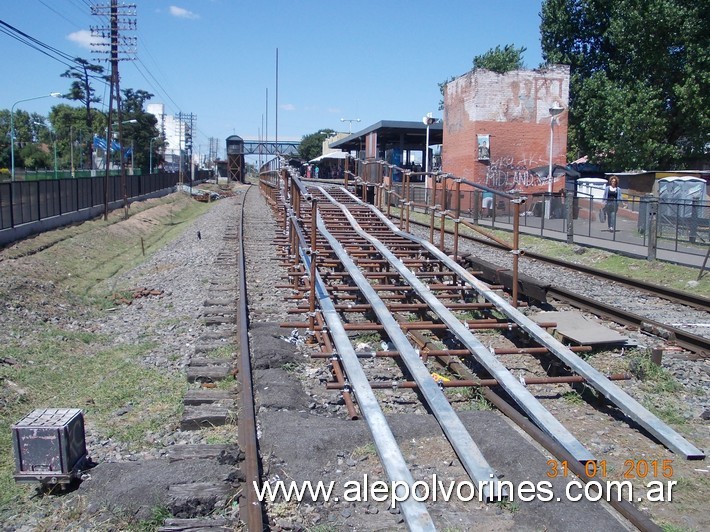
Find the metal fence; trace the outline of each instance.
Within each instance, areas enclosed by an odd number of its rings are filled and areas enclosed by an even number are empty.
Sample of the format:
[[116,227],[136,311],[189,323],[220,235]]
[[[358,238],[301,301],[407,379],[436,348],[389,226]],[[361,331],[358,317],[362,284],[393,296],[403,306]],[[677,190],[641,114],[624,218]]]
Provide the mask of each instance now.
[[[0,183],[0,230],[6,229],[60,215],[78,211],[104,204],[104,188],[107,182],[108,202],[111,203],[124,198],[121,176],[110,176],[106,182],[105,175],[86,178],[4,182]],[[179,173],[158,173],[156,174],[126,176],[127,198],[135,198],[174,186],[178,183]]]
[[[660,249],[703,256],[707,254],[710,243],[710,201],[684,200],[667,201],[651,195],[643,196],[631,196],[611,203],[612,208],[605,208],[605,203],[602,199],[579,193],[575,196],[569,191],[564,195],[542,194],[528,196],[521,211],[519,223],[525,232],[545,236],[552,232],[561,233],[560,237],[571,243],[575,241],[575,237],[587,237],[647,247],[649,258],[655,258],[655,249]],[[462,190],[457,201],[455,191],[448,187],[443,195],[440,187],[436,192],[436,203],[439,208],[481,224],[509,229],[513,223],[512,195],[502,194],[483,187],[474,187],[469,190]],[[432,191],[422,185],[407,187],[400,183],[392,183],[391,205],[399,205],[400,198],[411,203],[416,210],[427,211],[432,208]],[[484,201],[485,195],[493,196],[489,201]],[[567,204],[572,204],[573,208],[569,211]],[[610,224],[610,210],[613,219]]]

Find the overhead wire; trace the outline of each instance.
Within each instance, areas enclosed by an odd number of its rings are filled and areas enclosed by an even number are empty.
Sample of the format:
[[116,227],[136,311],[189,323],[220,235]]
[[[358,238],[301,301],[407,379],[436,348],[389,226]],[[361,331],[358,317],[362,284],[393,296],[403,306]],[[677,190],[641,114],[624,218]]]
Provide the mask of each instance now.
[[[4,21],[0,19],[0,32],[72,69],[84,71],[84,65],[77,61],[77,57],[71,55],[34,37]],[[164,98],[169,107],[174,107],[173,112],[179,112],[181,107],[173,98],[158,78],[153,74],[152,70],[137,56],[136,60],[132,62],[139,74],[153,90]],[[70,4],[81,13],[86,13],[85,8],[76,2],[81,2],[90,12],[90,17],[97,17],[101,20],[108,21],[108,16],[93,10],[100,5],[88,0],[68,0]],[[78,28],[83,28],[82,24],[77,23],[55,9],[43,0],[38,0],[39,3],[59,17]],[[145,40],[141,38],[142,43],[141,48],[155,65],[155,68],[162,77],[166,77],[158,62],[145,45]],[[104,95],[109,84],[103,75],[88,73],[88,77],[104,84]],[[195,131],[209,141],[208,135],[196,126]]]

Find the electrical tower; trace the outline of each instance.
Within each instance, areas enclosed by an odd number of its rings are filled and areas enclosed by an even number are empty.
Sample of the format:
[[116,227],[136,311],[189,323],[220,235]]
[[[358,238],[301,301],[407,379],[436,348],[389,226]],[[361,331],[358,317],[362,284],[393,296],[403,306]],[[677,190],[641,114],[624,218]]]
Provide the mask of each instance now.
[[111,0],[109,5],[91,4],[91,14],[106,19],[108,25],[90,27],[92,36],[100,40],[91,44],[96,47],[91,51],[108,55],[103,59],[111,64],[108,118],[106,132],[106,171],[104,183],[104,219],[108,218],[108,188],[110,165],[111,142],[113,121],[113,99],[116,99],[119,150],[120,154],[121,182],[124,200],[124,215],[128,215],[128,208],[125,163],[123,155],[122,120],[119,75],[118,62],[125,60],[134,60],[136,52],[136,37],[121,35],[121,32],[134,31],[137,24],[135,4],[124,4],[118,5],[118,0]]

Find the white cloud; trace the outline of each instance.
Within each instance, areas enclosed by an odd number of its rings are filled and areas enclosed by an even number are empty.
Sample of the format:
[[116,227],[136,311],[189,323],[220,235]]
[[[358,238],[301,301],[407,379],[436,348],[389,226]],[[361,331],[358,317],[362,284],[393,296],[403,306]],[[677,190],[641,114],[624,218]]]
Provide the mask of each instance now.
[[199,15],[188,10],[180,7],[174,6],[169,7],[170,14],[174,16],[179,18],[192,19],[198,19]]
[[75,43],[81,47],[88,49],[92,49],[92,43],[97,44],[102,44],[107,45],[106,41],[98,37],[92,37],[90,30],[81,30],[74,32],[70,33],[67,37],[68,40]]
[[295,111],[296,109],[296,107],[292,104],[284,104],[280,106],[282,107],[280,108],[286,111]]

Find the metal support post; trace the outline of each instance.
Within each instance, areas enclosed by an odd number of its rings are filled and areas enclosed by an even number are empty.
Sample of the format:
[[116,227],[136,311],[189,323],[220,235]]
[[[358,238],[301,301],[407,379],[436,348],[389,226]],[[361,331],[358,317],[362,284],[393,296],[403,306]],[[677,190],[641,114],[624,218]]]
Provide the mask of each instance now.
[[513,255],[513,264],[512,268],[513,272],[512,289],[512,306],[517,309],[518,303],[518,265],[520,252],[519,247],[519,231],[520,205],[525,202],[525,198],[519,198],[511,201],[513,204],[513,245],[511,251]]
[[433,176],[432,199],[432,207],[430,213],[430,235],[429,239],[430,243],[434,244],[434,233],[435,213],[438,207],[436,203],[437,189],[437,176]]
[[647,260],[652,261],[656,260],[657,242],[657,231],[658,209],[658,199],[654,197],[655,198],[649,198],[647,214],[647,221],[646,223],[648,239],[647,252]]
[[439,239],[439,248],[444,252],[445,242],[445,225],[447,213],[447,185],[446,181],[447,177],[446,175],[442,175],[442,195],[440,216]]
[[574,240],[574,228],[573,224],[574,216],[574,192],[570,190],[565,190],[565,204],[567,207],[566,217],[567,225],[567,244],[573,244]]
[[461,183],[461,179],[455,179],[455,190],[456,196],[455,209],[454,232],[453,257],[454,261],[458,261],[459,228],[460,220],[460,210],[461,198],[460,193]]
[[412,200],[411,195],[411,172],[407,171],[405,174],[405,180],[406,194],[405,198],[406,214],[406,231],[409,232],[410,230],[410,208]]
[[473,191],[472,200],[473,202],[472,206],[473,216],[473,223],[478,225],[480,213],[481,199],[481,194],[480,190],[476,189]]
[[309,305],[309,330],[311,334],[309,337],[310,344],[315,340],[315,310],[316,288],[317,279],[316,278],[317,239],[317,200],[313,197],[311,204],[311,217],[310,270]]

